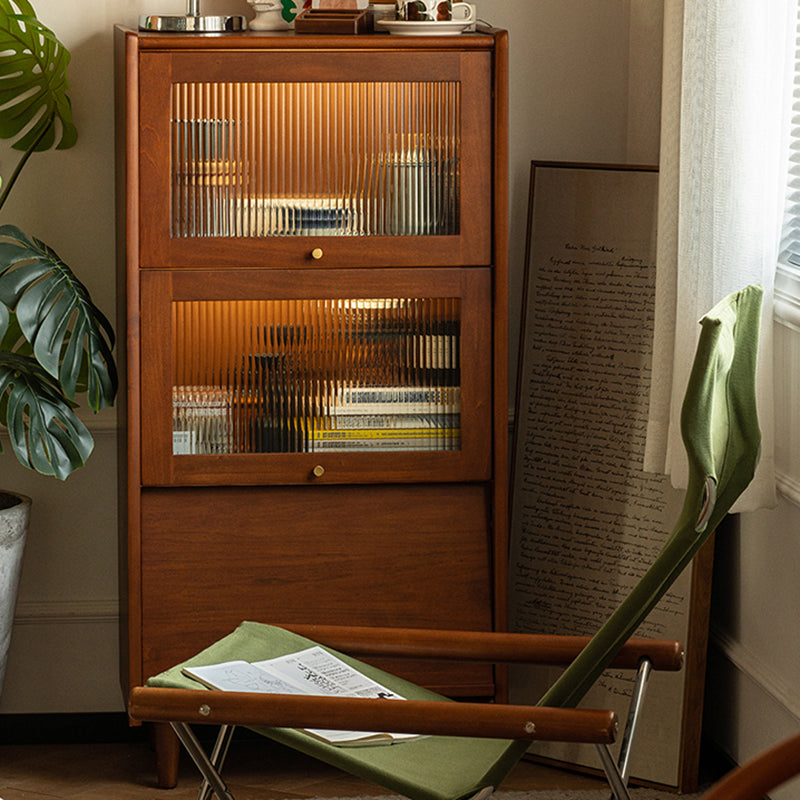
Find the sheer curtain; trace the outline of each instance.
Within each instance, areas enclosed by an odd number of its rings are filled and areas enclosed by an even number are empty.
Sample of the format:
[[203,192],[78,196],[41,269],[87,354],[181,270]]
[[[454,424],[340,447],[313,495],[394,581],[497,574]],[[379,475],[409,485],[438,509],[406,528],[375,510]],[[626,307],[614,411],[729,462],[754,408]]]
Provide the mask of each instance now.
[[653,382],[645,467],[650,470],[667,472],[675,486],[685,487],[687,465],[680,438],[680,407],[694,352],[701,316],[725,295],[751,283],[760,283],[765,291],[759,366],[759,416],[763,435],[762,456],[756,478],[733,510],[749,510],[775,504],[772,390],[772,301],[783,207],[789,103],[785,101],[792,65],[796,0],[665,0],[661,165]]

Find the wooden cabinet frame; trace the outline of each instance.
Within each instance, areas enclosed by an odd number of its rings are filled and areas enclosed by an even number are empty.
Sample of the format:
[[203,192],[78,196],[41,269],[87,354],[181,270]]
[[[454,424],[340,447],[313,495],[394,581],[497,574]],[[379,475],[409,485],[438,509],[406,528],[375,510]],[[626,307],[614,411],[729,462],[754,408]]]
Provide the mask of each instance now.
[[[504,629],[506,625],[508,495],[507,306],[508,210],[507,155],[507,34],[501,30],[437,37],[271,35],[259,33],[204,36],[127,31],[116,31],[119,295],[120,363],[127,380],[120,407],[126,421],[120,444],[122,613],[122,663],[124,691],[227,632],[240,619],[256,616],[268,621]],[[459,297],[469,318],[463,325],[462,355],[467,362],[462,409],[465,440],[461,451],[330,455],[322,480],[308,478],[317,460],[313,454],[175,457],[164,448],[169,439],[170,336],[168,306],[175,299],[228,299],[249,293],[281,297],[368,296],[379,287],[382,295]],[[173,80],[337,80],[455,79],[461,85],[461,223],[457,235],[172,238],[170,232],[169,91]],[[411,665],[410,676],[454,695],[505,696],[505,673],[475,664],[465,672]],[[176,777],[175,751],[159,738],[160,785],[169,786]],[[359,515],[352,533],[358,556],[348,557],[335,530]],[[340,562],[343,583],[314,554]],[[385,572],[385,561],[397,555],[397,576]],[[293,588],[302,587],[302,604]]]

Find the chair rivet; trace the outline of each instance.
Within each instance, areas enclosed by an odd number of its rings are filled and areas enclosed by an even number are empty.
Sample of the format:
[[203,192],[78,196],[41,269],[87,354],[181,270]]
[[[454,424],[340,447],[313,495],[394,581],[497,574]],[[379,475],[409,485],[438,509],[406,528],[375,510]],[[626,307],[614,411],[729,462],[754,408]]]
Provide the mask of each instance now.
[[211,712],[211,709],[209,705],[205,704],[204,704],[199,707],[199,712],[201,716],[209,716]]
[[535,733],[536,727],[534,723],[529,721],[524,724],[524,730],[526,734],[531,734]]

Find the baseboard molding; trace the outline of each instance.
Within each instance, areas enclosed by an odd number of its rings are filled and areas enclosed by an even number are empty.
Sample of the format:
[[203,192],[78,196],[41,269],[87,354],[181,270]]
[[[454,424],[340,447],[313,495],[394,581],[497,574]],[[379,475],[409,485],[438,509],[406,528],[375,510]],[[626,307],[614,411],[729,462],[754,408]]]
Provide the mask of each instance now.
[[117,623],[119,619],[119,605],[117,600],[103,600],[99,601],[50,601],[28,602],[18,601],[15,610],[15,625],[41,625],[58,624]]
[[[126,712],[93,712],[88,713],[20,713],[0,714],[0,745],[63,744],[95,744],[144,741],[150,737],[149,725],[131,725]],[[198,726],[195,732],[199,740],[206,744],[213,744],[217,734],[217,728],[211,725]],[[237,741],[265,741],[260,735],[240,726],[236,731]]]
[[783,497],[794,504],[800,507],[800,481],[794,477],[776,470],[776,482],[777,488]]
[[[736,764],[742,764],[796,732],[800,723],[798,692],[790,687],[755,655],[720,632],[715,630],[711,637],[708,662],[708,676],[705,703],[704,736],[711,741]],[[800,800],[800,787],[794,782],[771,793],[772,800]]]
[[776,703],[800,725],[800,693],[796,687],[790,685],[768,666],[755,654],[712,625],[710,632],[710,646],[715,648],[741,673],[762,692],[769,696],[770,700]]
[[123,712],[101,713],[9,714],[0,714],[0,745],[56,744],[65,743],[88,744],[135,741],[141,740],[145,735],[141,727],[130,727],[127,715]]

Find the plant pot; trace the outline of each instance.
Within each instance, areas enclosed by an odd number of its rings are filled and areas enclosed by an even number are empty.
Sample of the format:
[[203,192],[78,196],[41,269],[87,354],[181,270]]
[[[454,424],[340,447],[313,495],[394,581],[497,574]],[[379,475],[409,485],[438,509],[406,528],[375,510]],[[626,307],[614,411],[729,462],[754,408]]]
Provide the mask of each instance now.
[[2,691],[13,624],[17,590],[22,564],[22,560],[30,513],[31,499],[23,495],[0,491],[0,694]]

